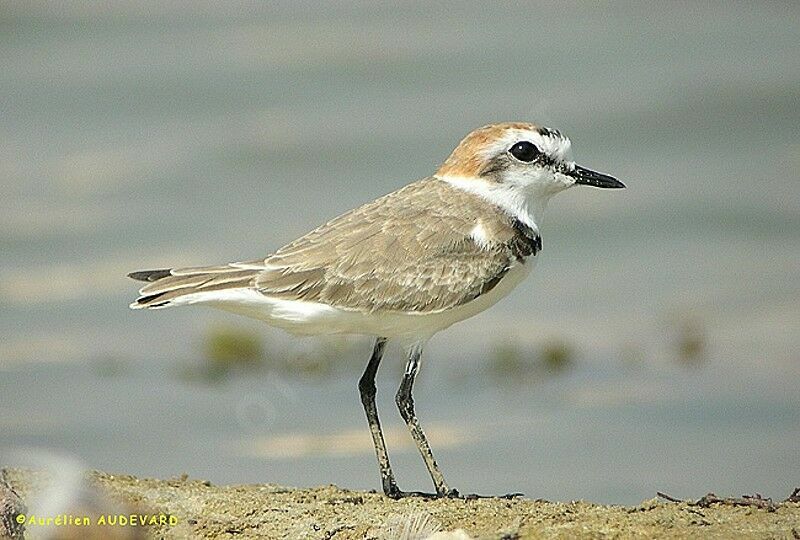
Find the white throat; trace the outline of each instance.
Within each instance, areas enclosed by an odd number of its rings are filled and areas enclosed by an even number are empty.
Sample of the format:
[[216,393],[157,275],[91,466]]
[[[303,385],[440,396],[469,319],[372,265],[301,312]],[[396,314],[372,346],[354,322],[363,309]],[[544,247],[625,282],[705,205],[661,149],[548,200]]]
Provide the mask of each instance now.
[[520,188],[520,186],[511,184],[502,184],[482,179],[448,175],[436,177],[457,188],[477,195],[497,206],[532,229],[538,234],[540,233],[539,226],[542,222],[543,214],[551,195],[547,194],[543,195]]

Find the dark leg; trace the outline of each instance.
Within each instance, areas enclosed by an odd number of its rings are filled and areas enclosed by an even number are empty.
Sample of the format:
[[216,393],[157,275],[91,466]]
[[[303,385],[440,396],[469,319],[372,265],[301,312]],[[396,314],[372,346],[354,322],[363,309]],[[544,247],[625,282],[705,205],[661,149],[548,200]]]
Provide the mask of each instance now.
[[390,464],[376,408],[375,399],[376,392],[375,379],[378,367],[382,357],[386,343],[386,338],[377,338],[372,355],[366,368],[359,382],[359,389],[362,403],[366,413],[380,469],[383,490],[386,495],[395,498],[401,493],[396,484]]
[[437,496],[458,497],[458,491],[448,487],[432,453],[430,446],[420,426],[415,414],[412,393],[413,384],[419,368],[419,363],[422,347],[416,346],[410,350],[404,375],[396,397],[396,402],[401,414],[407,425],[410,432],[418,447],[433,481]]

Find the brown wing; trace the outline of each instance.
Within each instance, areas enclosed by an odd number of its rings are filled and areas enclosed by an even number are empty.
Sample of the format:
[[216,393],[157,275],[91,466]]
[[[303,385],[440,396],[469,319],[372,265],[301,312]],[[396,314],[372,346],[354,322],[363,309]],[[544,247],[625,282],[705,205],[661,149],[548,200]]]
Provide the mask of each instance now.
[[[472,195],[433,177],[415,183],[341,216],[280,249],[265,261],[265,269],[256,276],[254,286],[265,295],[287,299],[312,301],[360,311],[386,310],[408,312],[428,312],[442,310],[463,304],[488,291],[499,282],[515,258],[513,244],[516,232],[510,220],[496,208]],[[489,215],[501,218],[491,232],[501,249],[482,249],[469,235],[477,223]]]
[[[503,277],[512,263],[541,249],[537,237],[488,202],[435,178],[429,178],[414,183],[345,214],[292,242],[265,259],[227,265],[154,270],[131,273],[130,277],[147,282],[132,308],[153,308],[167,306],[174,299],[189,294],[236,288],[254,288],[268,296],[286,299],[311,301],[359,311],[386,310],[408,312],[429,312],[443,310],[469,302],[494,287]],[[482,223],[493,249],[482,249],[469,234],[477,223]]]

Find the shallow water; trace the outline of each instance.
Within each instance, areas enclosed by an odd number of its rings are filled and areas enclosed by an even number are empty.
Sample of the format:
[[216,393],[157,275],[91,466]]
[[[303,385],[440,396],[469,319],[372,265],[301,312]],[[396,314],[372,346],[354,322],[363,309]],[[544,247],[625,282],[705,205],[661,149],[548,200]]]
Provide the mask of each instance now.
[[[525,11],[488,5],[382,6],[341,3],[321,11],[309,3],[223,9],[211,3],[186,14],[176,6],[119,3],[109,9],[18,3],[0,12],[0,336],[0,445],[7,449],[33,446],[80,458],[89,467],[165,476],[183,471],[220,482],[257,481],[375,487],[375,465],[368,451],[323,452],[333,439],[302,439],[310,450],[290,458],[254,453],[246,441],[260,440],[273,454],[290,434],[344,435],[364,424],[355,389],[358,369],[322,382],[277,378],[269,376],[237,376],[221,385],[192,384],[174,375],[176,364],[200,364],[202,337],[215,322],[240,320],[204,309],[141,313],[126,310],[136,288],[123,275],[138,268],[243,260],[264,254],[338,213],[430,173],[467,131],[492,120],[527,119],[557,127],[572,137],[576,161],[615,174],[629,186],[623,193],[573,189],[552,200],[543,230],[544,248],[535,274],[495,308],[436,337],[428,348],[417,400],[421,419],[440,433],[439,459],[453,484],[467,491],[522,491],[537,497],[634,503],[660,489],[686,495],[757,491],[782,497],[800,477],[791,449],[797,447],[800,370],[800,109],[800,10],[795,6],[600,6],[541,4]],[[486,375],[486,359],[506,340],[534,349],[551,340],[566,341],[577,353],[571,369],[536,382],[508,386]],[[400,476],[416,487],[427,485],[419,459],[407,445],[396,456]],[[241,320],[280,350],[304,350],[279,332]],[[391,398],[399,366],[384,369],[382,416],[395,419]],[[687,367],[680,351],[687,334],[701,343],[699,357]],[[97,374],[110,358],[128,367],[116,377]],[[368,342],[357,339],[357,355],[367,356]]]

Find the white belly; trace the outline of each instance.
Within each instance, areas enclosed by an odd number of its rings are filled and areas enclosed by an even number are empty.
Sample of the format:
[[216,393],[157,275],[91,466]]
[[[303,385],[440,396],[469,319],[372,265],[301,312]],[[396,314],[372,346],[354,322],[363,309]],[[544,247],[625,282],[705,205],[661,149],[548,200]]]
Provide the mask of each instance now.
[[366,312],[342,309],[325,304],[268,297],[252,289],[233,289],[186,295],[175,300],[173,305],[192,304],[203,304],[261,320],[295,334],[308,335],[331,334],[360,334],[399,339],[410,343],[427,339],[437,332],[486,310],[504,297],[530,273],[535,263],[535,257],[530,257],[525,263],[514,265],[493,289],[470,302],[449,310],[427,313],[399,312]]

